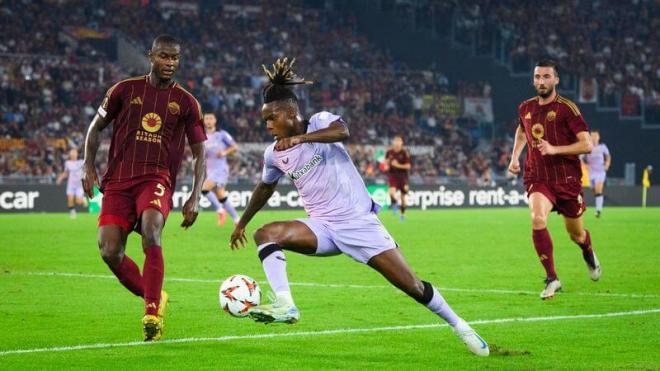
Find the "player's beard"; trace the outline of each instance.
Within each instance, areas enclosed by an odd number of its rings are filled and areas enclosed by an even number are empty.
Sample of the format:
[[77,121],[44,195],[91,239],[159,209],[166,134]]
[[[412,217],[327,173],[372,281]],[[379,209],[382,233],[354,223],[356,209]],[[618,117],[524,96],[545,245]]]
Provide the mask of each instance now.
[[540,88],[536,88],[538,96],[542,98],[547,98],[553,94],[554,90],[554,86],[550,86],[552,87],[546,88],[546,93],[541,93]]

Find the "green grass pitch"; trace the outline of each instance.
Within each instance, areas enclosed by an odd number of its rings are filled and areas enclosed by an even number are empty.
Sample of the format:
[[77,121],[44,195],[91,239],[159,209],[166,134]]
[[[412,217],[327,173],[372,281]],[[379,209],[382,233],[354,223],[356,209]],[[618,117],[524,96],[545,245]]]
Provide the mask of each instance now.
[[[284,369],[660,369],[660,270],[659,265],[660,209],[606,208],[602,218],[595,220],[591,209],[584,219],[603,267],[603,278],[595,283],[590,281],[578,247],[569,240],[560,217],[552,214],[549,227],[554,241],[556,266],[565,290],[553,300],[542,302],[537,295],[542,289],[543,272],[532,246],[528,210],[516,209],[410,211],[406,222],[400,223],[389,211],[380,215],[418,276],[437,285],[454,309],[474,326],[491,345],[491,357],[477,358],[430,312],[391,287],[377,273],[345,256],[318,258],[287,253],[288,270],[294,296],[301,312],[301,321],[294,325],[265,325],[231,317],[221,311],[218,304],[219,281],[236,272],[257,278],[264,292],[269,289],[253,246],[233,253],[227,246],[231,227],[217,228],[214,213],[204,212],[190,231],[179,229],[180,213],[172,213],[163,237],[166,271],[165,288],[171,296],[163,342],[148,344],[141,343],[142,302],[123,289],[100,259],[96,245],[96,215],[81,214],[76,221],[63,214],[0,215],[0,369],[86,368],[97,369]],[[260,212],[248,229],[252,230],[268,221],[285,220],[303,216],[302,212]],[[137,236],[132,235],[126,252],[141,265],[143,257]]]

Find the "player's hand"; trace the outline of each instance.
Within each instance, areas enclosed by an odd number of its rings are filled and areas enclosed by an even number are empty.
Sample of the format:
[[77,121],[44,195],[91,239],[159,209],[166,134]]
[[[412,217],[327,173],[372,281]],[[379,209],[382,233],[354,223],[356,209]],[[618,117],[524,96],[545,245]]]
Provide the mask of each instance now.
[[191,197],[184,204],[182,212],[184,219],[180,226],[186,229],[193,225],[198,215],[199,209],[199,201]]
[[275,146],[275,150],[280,151],[286,150],[292,147],[301,143],[302,143],[301,137],[299,136],[294,136],[290,137],[284,138],[278,140]]
[[220,151],[216,152],[216,156],[219,158],[224,157],[226,156],[225,152],[222,150],[218,150]]
[[509,165],[508,169],[509,173],[510,173],[517,176],[520,172],[520,164],[519,159],[516,159],[512,158]]
[[236,250],[246,246],[247,244],[247,239],[245,235],[245,227],[241,227],[239,223],[234,229],[231,235],[230,240],[230,246],[232,250]]
[[98,177],[95,166],[85,166],[83,169],[82,179],[82,183],[83,189],[88,198],[91,199],[93,198],[93,189],[95,184],[98,188],[100,186]]
[[540,139],[537,145],[537,149],[540,151],[542,155],[553,155],[557,153],[556,148],[556,147],[552,145],[544,139]]

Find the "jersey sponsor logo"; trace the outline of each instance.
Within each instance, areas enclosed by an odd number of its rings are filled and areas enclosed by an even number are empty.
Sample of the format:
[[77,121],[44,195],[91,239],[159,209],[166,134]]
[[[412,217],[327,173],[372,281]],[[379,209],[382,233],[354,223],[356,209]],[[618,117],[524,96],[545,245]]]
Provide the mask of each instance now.
[[546,116],[546,121],[554,121],[556,117],[556,112],[554,111],[549,111]]
[[291,179],[295,181],[300,179],[308,173],[320,163],[323,159],[321,155],[316,154],[300,169],[288,173],[288,175]]
[[132,100],[131,100],[130,104],[141,105],[143,104],[142,98],[141,97],[137,97]]
[[168,112],[173,115],[178,115],[180,112],[180,107],[178,103],[173,101],[168,103]]
[[532,135],[536,140],[536,141],[540,141],[544,136],[544,127],[541,123],[537,123],[533,125],[531,129]]
[[142,119],[142,128],[150,133],[154,133],[160,130],[162,126],[162,120],[158,114],[153,112],[151,112],[144,115]]

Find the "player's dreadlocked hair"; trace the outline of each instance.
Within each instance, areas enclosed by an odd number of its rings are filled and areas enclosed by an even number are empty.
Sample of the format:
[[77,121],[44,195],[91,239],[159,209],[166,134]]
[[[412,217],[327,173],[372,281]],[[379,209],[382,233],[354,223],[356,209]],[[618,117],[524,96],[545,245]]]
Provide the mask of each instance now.
[[312,84],[314,81],[308,81],[301,77],[299,77],[293,72],[292,68],[295,62],[295,57],[289,63],[288,58],[284,57],[285,58],[278,58],[276,62],[272,65],[272,70],[269,70],[264,64],[262,67],[270,82],[263,90],[262,93],[264,103],[269,103],[274,101],[291,99],[294,103],[298,101],[297,97],[289,86],[305,84]]

